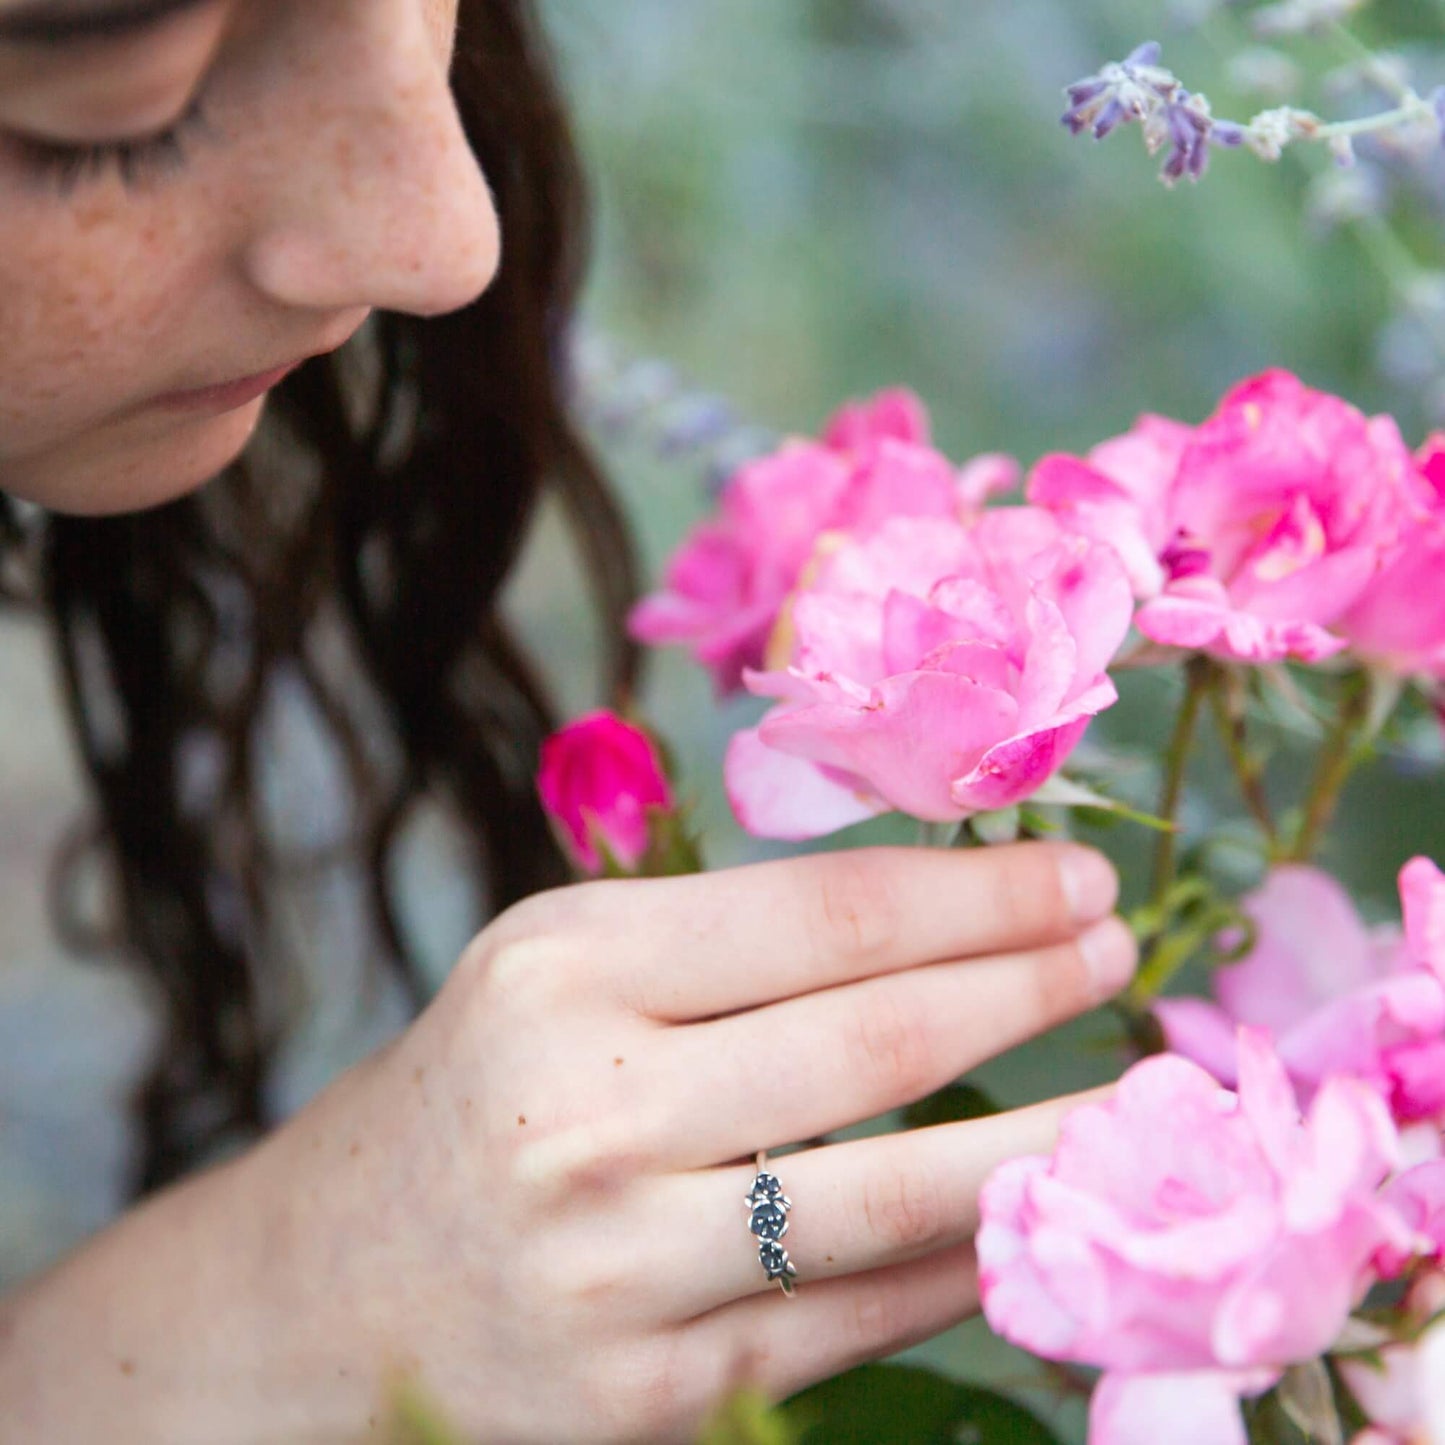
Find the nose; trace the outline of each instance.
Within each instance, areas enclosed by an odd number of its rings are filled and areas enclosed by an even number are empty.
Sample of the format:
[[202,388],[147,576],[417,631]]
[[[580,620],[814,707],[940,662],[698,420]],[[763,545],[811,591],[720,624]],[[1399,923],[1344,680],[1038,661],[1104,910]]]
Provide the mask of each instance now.
[[499,223],[492,196],[467,140],[450,91],[446,63],[413,0],[392,0],[367,33],[345,36],[345,63],[330,65],[324,77],[311,70],[302,88],[304,123],[297,127],[269,180],[239,260],[249,282],[273,301],[300,308],[334,310],[368,307],[428,316],[450,312],[478,298],[496,273],[500,257]]

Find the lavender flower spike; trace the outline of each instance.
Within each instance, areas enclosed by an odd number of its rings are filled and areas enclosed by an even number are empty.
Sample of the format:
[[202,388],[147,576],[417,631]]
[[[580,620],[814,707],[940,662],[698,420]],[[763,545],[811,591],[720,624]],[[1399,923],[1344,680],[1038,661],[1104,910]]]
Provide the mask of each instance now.
[[1207,168],[1210,145],[1238,146],[1246,139],[1243,126],[1213,118],[1207,98],[1188,91],[1174,74],[1160,65],[1162,46],[1152,41],[1138,46],[1124,61],[1107,63],[1099,72],[1066,88],[1070,107],[1061,120],[1076,135],[1088,130],[1095,139],[1102,139],[1122,123],[1140,122],[1149,154],[1167,149],[1160,176],[1169,185],[1186,175],[1197,181]]

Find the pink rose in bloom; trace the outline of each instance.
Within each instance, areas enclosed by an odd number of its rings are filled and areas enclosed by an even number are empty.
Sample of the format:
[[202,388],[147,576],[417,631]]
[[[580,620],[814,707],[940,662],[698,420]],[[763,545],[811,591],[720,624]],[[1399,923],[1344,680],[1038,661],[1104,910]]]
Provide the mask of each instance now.
[[1225,1084],[1233,1084],[1233,1039],[1238,1023],[1270,1029],[1279,1055],[1302,1097],[1309,1097],[1330,1075],[1349,1075],[1375,1088],[1401,1124],[1432,1118],[1445,1111],[1445,878],[1429,859],[1415,858],[1402,869],[1399,881],[1406,929],[1403,943],[1394,930],[1367,931],[1344,889],[1325,872],[1303,865],[1279,866],[1241,906],[1257,927],[1257,944],[1243,961],[1213,971],[1214,1003],[1188,998],[1161,1000],[1154,1006],[1171,1048],[1203,1065]]
[[960,471],[929,445],[928,416],[911,392],[894,390],[843,408],[827,423],[822,442],[791,441],[778,451],[742,467],[725,486],[717,515],[694,530],[668,563],[662,590],[643,600],[631,615],[632,635],[651,645],[684,644],[712,674],[719,694],[739,689],[744,668],[759,666],[781,607],[827,533],[867,532],[896,515],[956,516],[1017,481],[1017,467],[1006,458],[983,456]]
[[1237,1399],[1267,1389],[1287,1365],[1316,1357],[1332,1344],[1372,1277],[1369,1265],[1378,1252],[1408,1237],[1401,1222],[1377,1192],[1398,1157],[1396,1132],[1378,1095],[1354,1080],[1329,1080],[1302,1121],[1287,1076],[1263,1034],[1240,1030],[1237,1095],[1189,1061],[1170,1054],[1150,1057],[1127,1071],[1111,1099],[1077,1109],[1065,1120],[1054,1156],[1011,1161],[997,1170],[983,1189],[977,1247],[984,1312],[996,1333],[1038,1355],[1104,1369],[1090,1410],[1090,1445],[1245,1445]]
[[1095,449],[1087,460],[1058,456],[1042,459],[1029,481],[1029,500],[1057,511],[1066,523],[1119,548],[1139,597],[1138,629],[1154,642],[1245,661],[1319,660],[1346,646],[1333,629],[1398,552],[1403,534],[1424,505],[1423,483],[1391,417],[1368,418],[1337,397],[1310,389],[1286,371],[1274,370],[1238,384],[1203,425],[1195,428],[1145,416],[1132,432]]
[[[1350,1445],[1445,1445],[1445,1327],[1437,1323],[1427,1328],[1413,1344],[1394,1344],[1381,1349],[1378,1365],[1361,1360],[1341,1359],[1340,1371],[1372,1426],[1354,1437]],[[1445,1276],[1431,1271],[1412,1284],[1406,1305],[1406,1314],[1422,1324],[1445,1308]]]
[[1133,601],[1114,551],[1069,533],[1038,508],[1008,507],[984,513],[971,527],[938,518],[896,518],[823,558],[812,582],[795,596],[783,635],[792,641],[786,668],[745,676],[751,691],[781,700],[757,728],[734,737],[725,766],[729,795],[742,826],[761,836],[801,839],[892,809],[937,822],[1009,805],[1033,794],[1063,763],[1093,716],[1116,700],[1106,670],[1127,633]]
[[821,439],[825,448],[844,453],[866,453],[885,438],[926,447],[931,441],[931,425],[927,410],[919,397],[910,390],[902,387],[881,390],[869,399],[845,403],[825,422]]
[[602,847],[624,868],[635,869],[648,850],[650,834],[649,809],[673,809],[673,794],[650,736],[608,711],[598,711],[580,718],[549,737],[542,745],[537,785],[544,806],[577,865],[588,873],[601,873],[605,865]]
[[1440,585],[1445,573],[1445,432],[1431,436],[1416,456],[1425,504],[1407,528],[1398,556],[1368,587],[1339,624],[1338,630],[1348,639],[1352,649],[1371,665],[1399,675],[1445,678],[1445,588]]

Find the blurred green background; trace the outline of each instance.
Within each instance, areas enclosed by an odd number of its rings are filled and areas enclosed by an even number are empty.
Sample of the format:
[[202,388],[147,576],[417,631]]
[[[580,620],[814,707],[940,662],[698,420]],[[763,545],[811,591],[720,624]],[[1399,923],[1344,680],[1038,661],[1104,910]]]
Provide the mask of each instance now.
[[[1164,60],[1220,114],[1243,120],[1280,98],[1242,91],[1228,62],[1250,42],[1238,9],[1219,9],[1202,27],[1182,23],[1183,5],[1113,0],[544,0],[595,187],[599,226],[587,321],[629,357],[664,359],[699,390],[728,398],[745,418],[778,431],[811,431],[841,399],[902,381],[930,403],[939,443],[958,460],[980,450],[1009,450],[1027,465],[1049,449],[1084,450],[1150,409],[1197,422],[1236,378],[1278,364],[1369,409],[1394,411],[1412,444],[1428,429],[1441,366],[1428,344],[1401,323],[1371,226],[1329,231],[1310,219],[1332,166],[1323,151],[1269,166],[1244,153],[1218,152],[1204,183],[1165,190],[1135,128],[1097,145],[1060,127],[1063,87],[1150,38],[1164,42]],[[1414,851],[1445,852],[1434,725],[1355,781],[1328,857],[1359,889],[1368,909],[1390,912],[1397,866]],[[764,853],[732,824],[717,780],[728,733],[762,711],[751,699],[718,707],[684,657],[658,658],[646,703],[679,750],[715,864]],[[706,467],[695,457],[658,454],[655,434],[638,418],[598,436],[643,541],[651,574],[707,504]],[[1116,1029],[1100,1017],[988,1066],[979,1077],[1010,1104],[1097,1082],[1120,1067]],[[540,547],[522,587],[528,624],[546,655],[564,658],[563,692],[581,708],[592,686],[574,600],[557,594],[551,548]],[[1407,47],[1425,82],[1440,65],[1441,6],[1406,1],[1369,7],[1361,33]],[[1404,189],[1388,168],[1370,168],[1370,180],[1398,190],[1397,233],[1427,269],[1441,264],[1438,165]],[[1171,721],[1171,679],[1136,677],[1104,729],[1111,743],[1155,751]],[[958,1374],[1019,1386],[1032,1371],[973,1324],[929,1346],[924,1355]],[[1321,39],[1288,46],[1305,79],[1292,101],[1339,114],[1324,77],[1342,57]],[[1136,893],[1149,839],[1122,829],[1110,844]],[[1031,1396],[1069,1438],[1082,1438],[1080,1409]],[[1204,756],[1192,827],[1208,826],[1214,759]],[[842,836],[843,843],[909,835],[885,822]],[[1147,756],[1135,783],[1149,796]]]

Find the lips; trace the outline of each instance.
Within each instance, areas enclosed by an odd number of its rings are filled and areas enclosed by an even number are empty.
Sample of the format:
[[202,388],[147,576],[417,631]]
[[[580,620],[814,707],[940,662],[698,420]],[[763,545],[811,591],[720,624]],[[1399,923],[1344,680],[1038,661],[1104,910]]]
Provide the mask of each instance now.
[[206,388],[168,393],[156,398],[153,405],[169,410],[223,412],[236,409],[258,398],[273,388],[307,358],[303,358],[273,369]]

